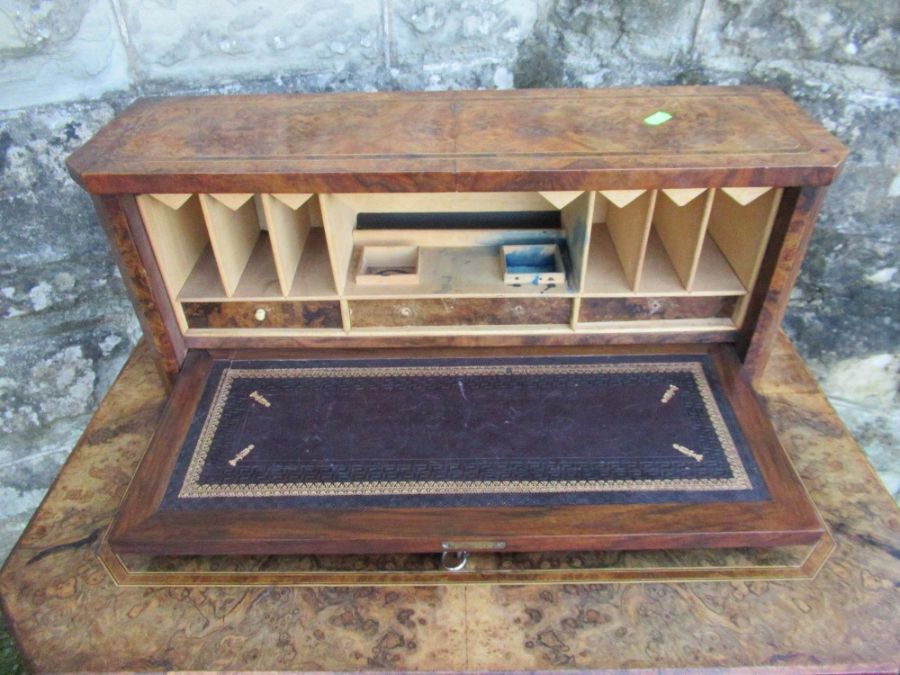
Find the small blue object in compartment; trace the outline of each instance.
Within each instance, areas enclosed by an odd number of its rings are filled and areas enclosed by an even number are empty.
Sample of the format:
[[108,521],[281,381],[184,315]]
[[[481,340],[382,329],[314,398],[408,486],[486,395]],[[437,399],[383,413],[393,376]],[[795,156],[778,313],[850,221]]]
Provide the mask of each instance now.
[[502,271],[504,283],[511,285],[563,285],[565,281],[565,269],[559,246],[554,243],[546,244],[509,245],[502,247],[501,252]]

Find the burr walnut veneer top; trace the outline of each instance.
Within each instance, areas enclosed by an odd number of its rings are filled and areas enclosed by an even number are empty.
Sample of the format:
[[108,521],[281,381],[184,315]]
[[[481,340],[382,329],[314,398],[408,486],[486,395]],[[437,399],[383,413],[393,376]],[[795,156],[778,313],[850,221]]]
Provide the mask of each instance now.
[[[847,150],[780,91],[753,87],[660,87],[600,90],[545,90],[185,97],[139,100],[72,156],[68,165],[75,178],[91,193],[184,192],[282,192],[578,190],[670,187],[825,185],[831,182]],[[658,110],[673,117],[656,127],[643,121]]]

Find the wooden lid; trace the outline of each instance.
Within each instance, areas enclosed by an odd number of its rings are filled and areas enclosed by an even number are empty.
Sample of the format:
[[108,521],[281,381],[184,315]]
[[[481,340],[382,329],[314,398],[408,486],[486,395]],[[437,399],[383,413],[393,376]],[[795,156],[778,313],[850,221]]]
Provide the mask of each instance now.
[[292,192],[573,190],[675,187],[824,185],[831,182],[846,155],[846,148],[778,90],[751,87],[660,87],[598,90],[533,90],[186,97],[139,100],[69,158],[70,173],[91,193],[194,192]]

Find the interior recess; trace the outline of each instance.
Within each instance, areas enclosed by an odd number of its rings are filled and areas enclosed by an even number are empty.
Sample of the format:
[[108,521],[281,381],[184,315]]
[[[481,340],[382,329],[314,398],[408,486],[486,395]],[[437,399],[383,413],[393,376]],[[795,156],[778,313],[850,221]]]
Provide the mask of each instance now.
[[[274,312],[270,303],[265,324],[235,319],[240,328],[198,329],[186,326],[182,304],[250,303],[230,308],[231,316],[256,302],[330,301],[342,317],[340,334],[430,334],[505,333],[722,331],[741,327],[784,190],[770,187],[738,187],[541,192],[471,193],[226,194],[138,195],[138,204],[181,328],[187,334],[208,335],[257,330],[260,335],[316,333],[327,329],[291,324],[295,311]],[[535,268],[533,277],[508,274],[505,255],[520,246],[559,251],[553,274]],[[540,305],[526,303],[527,298],[551,298]]]

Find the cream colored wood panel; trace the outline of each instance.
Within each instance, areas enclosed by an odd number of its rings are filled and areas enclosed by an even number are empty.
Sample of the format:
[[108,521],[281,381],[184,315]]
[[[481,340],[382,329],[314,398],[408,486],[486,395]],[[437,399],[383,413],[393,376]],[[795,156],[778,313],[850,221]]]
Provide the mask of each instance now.
[[310,228],[309,208],[293,208],[272,196],[274,195],[261,195],[262,208],[272,246],[275,268],[283,294],[288,296],[296,274]]
[[555,192],[540,192],[539,194],[557,209],[562,209],[582,194],[582,191],[557,191]]
[[654,206],[657,196],[657,191],[647,191],[637,199],[620,208],[611,203],[607,209],[606,226],[616,250],[629,285],[632,290],[638,289]]
[[683,206],[676,204],[669,195],[671,191],[663,190],[657,200],[653,217],[653,226],[658,233],[661,241],[685,290],[690,290],[696,270],[706,229],[714,191],[708,191],[705,196],[698,195]]
[[227,296],[231,297],[235,292],[248,261],[253,252],[260,234],[260,228],[254,203],[248,200],[236,212],[210,195],[200,195],[200,201],[222,282]]
[[319,199],[323,224],[336,287],[339,294],[343,294],[346,285],[350,263],[354,251],[353,236],[358,212],[354,205],[338,195],[322,194]]
[[296,210],[313,196],[312,193],[279,193],[270,195],[293,210]]
[[209,195],[233,211],[237,211],[240,208],[253,197],[253,193],[218,193]]
[[162,194],[151,194],[150,196],[166,205],[171,209],[177,210],[193,195],[190,193],[166,193]]
[[607,190],[599,192],[601,195],[620,208],[623,208],[643,194],[646,190]]
[[489,212],[526,211],[553,211],[560,210],[537,192],[461,193],[455,192],[443,193],[344,193],[332,196],[342,200],[358,213]]
[[739,204],[744,206],[755,200],[772,189],[771,187],[726,187],[720,189],[734,199]]
[[564,208],[561,212],[562,228],[568,245],[572,267],[574,290],[578,290],[583,287],[590,243],[591,223],[594,210],[595,193],[591,191],[584,193]]

